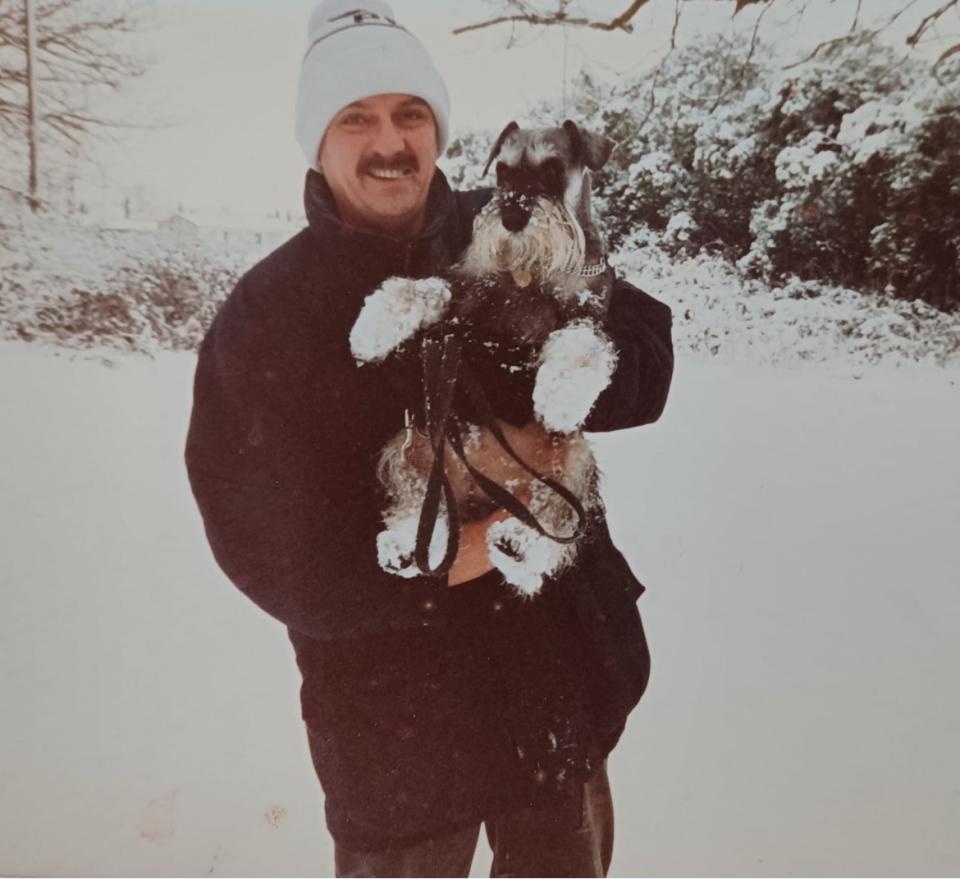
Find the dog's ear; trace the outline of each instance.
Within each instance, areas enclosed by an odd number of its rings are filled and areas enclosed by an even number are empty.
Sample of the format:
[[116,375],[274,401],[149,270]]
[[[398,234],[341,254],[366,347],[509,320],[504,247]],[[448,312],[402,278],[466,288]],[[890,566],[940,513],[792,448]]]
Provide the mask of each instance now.
[[563,128],[569,136],[575,159],[585,165],[592,170],[598,170],[605,165],[616,145],[615,141],[604,135],[599,135],[581,128],[570,119],[563,122]]
[[486,177],[490,167],[493,162],[499,154],[502,147],[507,138],[515,131],[519,129],[519,124],[515,121],[511,121],[501,132],[492,148],[483,171],[482,177]]

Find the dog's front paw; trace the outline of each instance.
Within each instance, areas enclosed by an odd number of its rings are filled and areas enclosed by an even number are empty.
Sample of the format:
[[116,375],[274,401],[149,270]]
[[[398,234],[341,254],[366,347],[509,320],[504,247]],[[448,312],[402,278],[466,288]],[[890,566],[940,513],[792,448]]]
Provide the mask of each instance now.
[[491,562],[501,573],[507,583],[511,584],[520,595],[530,598],[540,592],[544,576],[551,574],[558,565],[559,557],[557,544],[527,526],[514,517],[493,523],[488,529],[486,537]]
[[544,345],[533,394],[534,412],[548,430],[566,433],[578,430],[583,424],[600,394],[608,385],[617,363],[617,354],[612,342],[591,322],[579,322],[556,330],[550,335]]
[[363,363],[380,361],[422,329],[434,324],[443,317],[451,298],[450,286],[441,278],[414,279],[394,277],[388,279],[376,290],[368,296],[350,334],[351,352],[356,360]]

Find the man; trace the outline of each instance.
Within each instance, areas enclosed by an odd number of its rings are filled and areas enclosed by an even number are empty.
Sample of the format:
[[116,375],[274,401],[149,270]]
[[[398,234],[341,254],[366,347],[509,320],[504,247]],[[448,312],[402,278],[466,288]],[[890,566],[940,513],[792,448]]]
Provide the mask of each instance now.
[[[465,526],[459,555],[447,578],[397,578],[381,571],[374,553],[383,500],[373,468],[383,443],[397,431],[418,390],[418,371],[400,358],[357,368],[347,338],[365,297],[389,276],[431,277],[449,267],[470,240],[472,219],[491,193],[453,193],[434,164],[448,140],[447,91],[421,44],[397,23],[382,0],[323,0],[311,17],[309,48],[302,67],[297,106],[297,134],[309,163],[305,199],[309,226],[245,274],[217,315],[201,347],[185,461],[213,553],[230,580],[287,628],[303,678],[301,708],[335,846],[337,875],[467,876],[482,822],[494,851],[494,875],[606,875],[612,851],[613,815],[604,763],[646,685],[650,660],[635,602],[643,589],[612,542],[601,514],[593,519],[576,567],[546,585],[535,600],[519,600],[491,565],[483,538],[487,526],[505,513]],[[615,430],[655,421],[665,406],[673,365],[670,309],[628,284],[616,282],[607,329],[618,349],[619,368],[586,422],[588,430]]]

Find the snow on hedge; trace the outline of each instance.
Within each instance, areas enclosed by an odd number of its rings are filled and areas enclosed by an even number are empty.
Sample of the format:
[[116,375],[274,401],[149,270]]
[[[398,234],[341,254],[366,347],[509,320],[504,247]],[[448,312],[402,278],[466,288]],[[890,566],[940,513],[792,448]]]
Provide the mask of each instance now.
[[[71,348],[138,351],[195,350],[218,307],[242,273],[280,241],[263,242],[260,246],[228,246],[211,238],[188,240],[147,231],[122,231],[30,220],[4,229],[0,245],[0,337],[50,343]],[[841,360],[855,365],[887,361],[928,361],[944,365],[960,361],[960,315],[948,315],[919,300],[906,301],[793,278],[774,288],[720,257],[703,253],[691,257],[675,253],[672,238],[685,232],[681,214],[664,234],[643,229],[630,236],[611,260],[622,275],[673,308],[676,349],[735,359],[781,362]]]
[[610,261],[625,278],[671,306],[674,313],[674,338],[677,351],[697,351],[727,359],[774,363],[838,361],[852,365],[927,361],[939,365],[960,364],[960,316],[942,312],[920,300],[901,300],[793,278],[780,287],[770,287],[758,279],[745,278],[735,266],[720,257],[704,254],[686,258],[668,255],[660,245],[660,237],[648,230],[634,234]]
[[143,352],[196,348],[221,299],[229,292],[241,272],[263,253],[249,247],[221,248],[213,235],[193,238],[152,229],[111,229],[68,222],[62,218],[21,216],[13,223],[0,224],[0,337],[47,341],[73,348],[105,347]]

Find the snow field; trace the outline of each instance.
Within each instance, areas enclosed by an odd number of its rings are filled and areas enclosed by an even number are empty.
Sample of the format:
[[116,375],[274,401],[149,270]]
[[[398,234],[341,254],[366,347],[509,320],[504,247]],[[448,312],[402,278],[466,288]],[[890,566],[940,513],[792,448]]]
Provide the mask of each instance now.
[[[656,426],[595,437],[613,537],[649,589],[639,602],[653,656],[652,683],[609,764],[619,826],[612,875],[949,874],[959,869],[960,770],[954,755],[960,720],[955,674],[960,662],[957,523],[960,512],[960,371],[922,365],[891,367],[809,364],[767,366],[681,353],[670,403]],[[187,354],[161,354],[154,360],[102,351],[94,355],[5,342],[0,345],[0,408],[9,415],[0,439],[0,528],[5,536],[0,651],[5,724],[0,759],[0,820],[4,827],[0,869],[4,873],[132,875],[311,875],[332,871],[332,852],[299,715],[297,670],[284,631],[228,584],[210,557],[182,464],[194,358]],[[481,843],[473,875],[485,875],[490,859]]]

